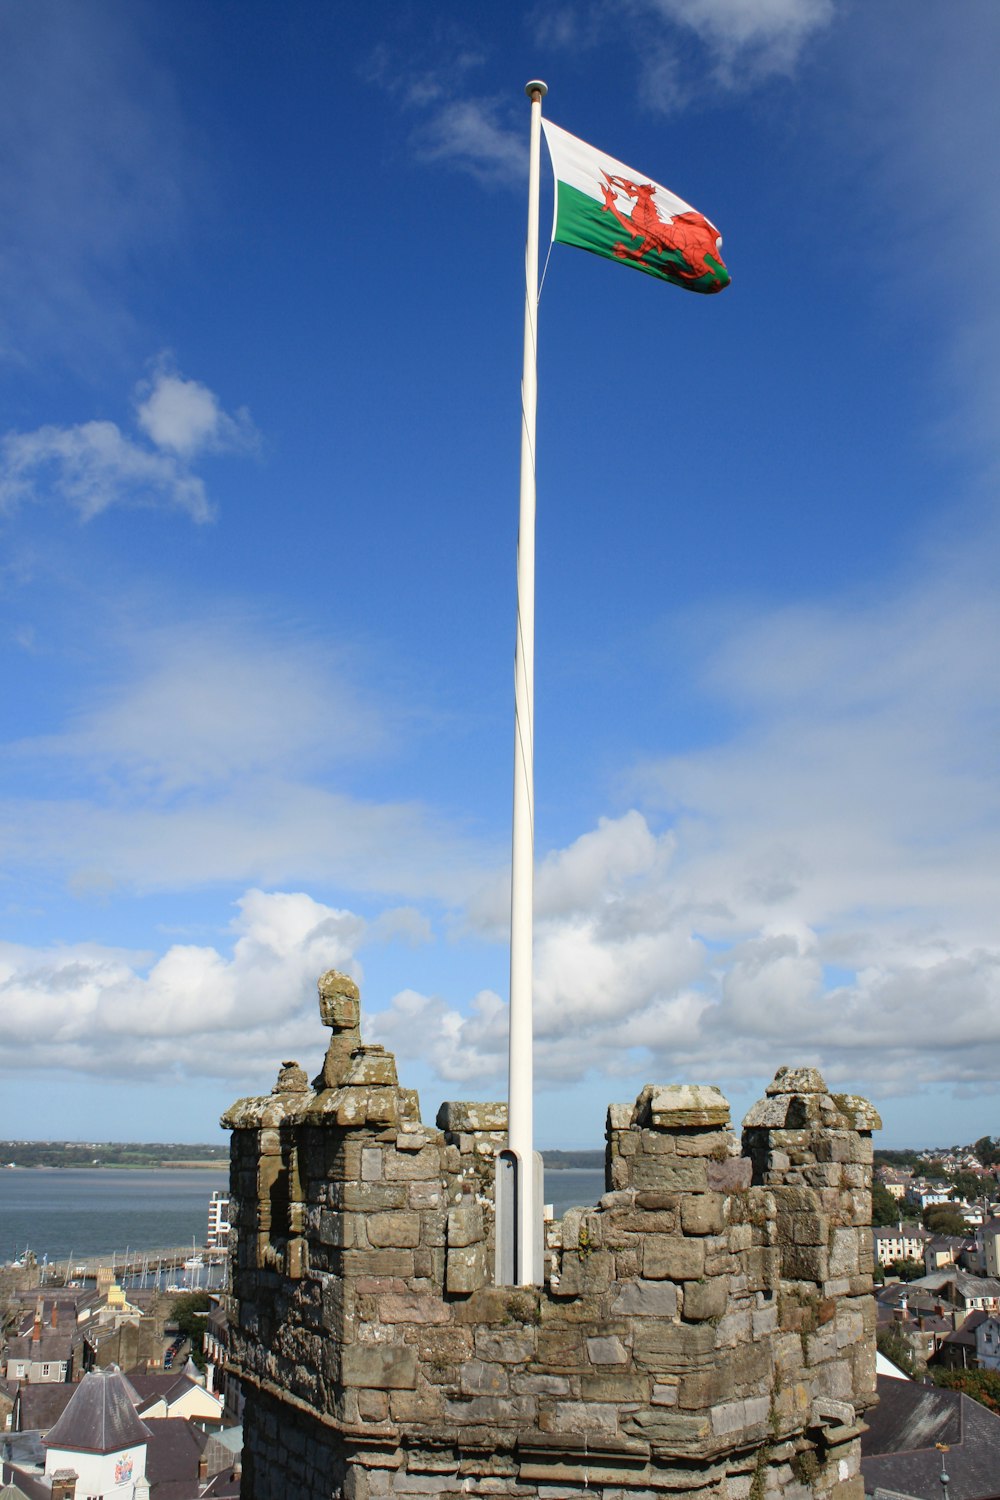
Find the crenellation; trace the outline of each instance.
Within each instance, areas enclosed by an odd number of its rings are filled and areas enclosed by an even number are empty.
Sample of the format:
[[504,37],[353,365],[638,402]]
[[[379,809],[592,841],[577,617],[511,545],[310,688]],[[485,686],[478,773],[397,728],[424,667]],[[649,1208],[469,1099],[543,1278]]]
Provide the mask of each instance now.
[[610,1105],[607,1118],[605,1192],[595,1207],[571,1210],[547,1231],[546,1284],[536,1289],[494,1287],[494,1156],[507,1142],[503,1105],[459,1102],[442,1105],[433,1127],[421,1122],[416,1093],[399,1085],[392,1054],[361,1042],[357,987],[333,971],[320,980],[320,1017],[333,1033],[321,1072],[310,1089],[298,1064],[285,1062],[269,1097],[237,1101],[227,1116],[232,1145],[234,1358],[247,1390],[245,1500],[350,1500],[448,1494],[619,1500],[686,1495],[738,1500],[855,1498],[862,1413],[874,1398],[874,1323],[869,1246],[872,1108],[857,1096],[831,1095],[815,1069],[781,1069],[736,1136],[724,1095],[707,1085],[648,1085],[632,1105]]

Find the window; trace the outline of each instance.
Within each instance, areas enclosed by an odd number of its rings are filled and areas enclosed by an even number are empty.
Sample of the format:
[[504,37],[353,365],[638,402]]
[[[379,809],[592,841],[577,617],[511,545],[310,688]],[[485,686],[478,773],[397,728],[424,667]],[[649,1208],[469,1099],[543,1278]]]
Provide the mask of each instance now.
[[42,1374],[43,1378],[49,1376],[50,1372],[50,1363],[43,1363],[42,1368]]

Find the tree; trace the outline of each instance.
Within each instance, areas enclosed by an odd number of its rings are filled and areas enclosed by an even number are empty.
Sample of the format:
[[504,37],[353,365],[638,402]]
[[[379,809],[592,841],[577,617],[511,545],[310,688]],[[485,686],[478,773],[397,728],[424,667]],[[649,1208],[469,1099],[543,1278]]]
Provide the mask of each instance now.
[[988,1134],[976,1141],[972,1149],[974,1153],[984,1167],[992,1166],[1000,1162],[1000,1140],[992,1138]]
[[985,1190],[983,1180],[973,1172],[959,1171],[951,1174],[950,1178],[953,1188],[952,1196],[968,1201],[974,1201],[982,1196]]
[[925,1268],[921,1262],[911,1259],[903,1259],[890,1263],[886,1268],[886,1272],[890,1277],[903,1282],[911,1282],[920,1278],[925,1274]]
[[936,1385],[949,1389],[960,1391],[978,1401],[992,1411],[1000,1413],[1000,1371],[949,1369],[937,1367],[931,1372]]
[[954,1208],[946,1204],[931,1204],[923,1209],[922,1218],[923,1225],[935,1234],[966,1237],[969,1232],[969,1227],[962,1215]]
[[205,1360],[203,1348],[203,1336],[206,1325],[206,1315],[211,1307],[211,1298],[206,1291],[198,1291],[180,1296],[172,1303],[171,1316],[176,1323],[179,1332],[189,1339],[191,1347],[191,1355],[200,1370],[205,1370]]
[[891,1323],[877,1330],[876,1341],[878,1350],[899,1369],[911,1378],[915,1378],[920,1372],[920,1365],[911,1341],[899,1323]]
[[898,1223],[900,1216],[900,1207],[883,1183],[875,1180],[872,1187],[872,1226],[877,1227],[882,1227]]

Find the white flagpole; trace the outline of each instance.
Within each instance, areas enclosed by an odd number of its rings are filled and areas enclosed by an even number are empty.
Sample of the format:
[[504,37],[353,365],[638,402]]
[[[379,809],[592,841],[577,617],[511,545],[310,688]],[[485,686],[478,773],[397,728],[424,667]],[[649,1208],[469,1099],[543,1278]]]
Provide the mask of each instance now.
[[537,395],[537,326],[541,102],[548,89],[538,79],[525,85],[531,104],[528,221],[526,247],[519,530],[517,556],[517,625],[515,659],[515,723],[510,964],[508,1146],[517,1159],[515,1282],[531,1285],[542,1275],[533,1251],[538,1234],[533,1129],[532,954],[534,831],[533,749],[535,497],[535,438]]

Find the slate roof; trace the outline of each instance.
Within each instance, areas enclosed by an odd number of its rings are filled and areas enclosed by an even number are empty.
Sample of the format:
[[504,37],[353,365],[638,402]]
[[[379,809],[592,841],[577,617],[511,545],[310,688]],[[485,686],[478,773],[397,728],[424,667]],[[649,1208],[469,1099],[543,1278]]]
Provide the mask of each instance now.
[[136,1403],[140,1411],[162,1399],[169,1407],[196,1385],[183,1371],[179,1373],[170,1372],[158,1373],[130,1373],[126,1378],[136,1393]]
[[19,1392],[16,1409],[16,1418],[19,1429],[23,1431],[32,1430],[47,1432],[59,1418],[78,1388],[74,1385],[59,1382],[25,1383]]
[[199,1460],[208,1443],[207,1435],[188,1420],[176,1418],[148,1418],[144,1424],[149,1434],[146,1461],[146,1475],[158,1498],[163,1492],[160,1487],[164,1484],[197,1481]]
[[[1000,1417],[961,1393],[878,1376],[877,1381],[879,1404],[865,1415],[869,1430],[862,1435],[862,1466],[866,1495],[877,1489],[894,1491],[921,1500],[941,1500],[940,1476],[943,1456],[949,1479],[949,1500],[996,1500],[1000,1493]],[[943,1455],[935,1446],[938,1442],[949,1446]]]
[[72,1399],[45,1439],[46,1447],[76,1451],[106,1454],[147,1443],[149,1435],[148,1430],[137,1414],[129,1394],[127,1383],[116,1368],[87,1374],[76,1388]]

